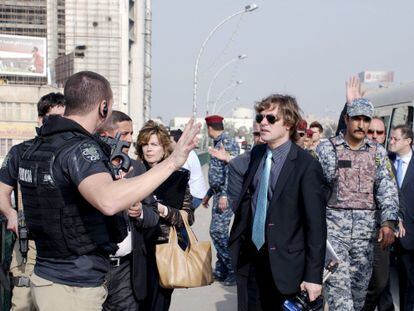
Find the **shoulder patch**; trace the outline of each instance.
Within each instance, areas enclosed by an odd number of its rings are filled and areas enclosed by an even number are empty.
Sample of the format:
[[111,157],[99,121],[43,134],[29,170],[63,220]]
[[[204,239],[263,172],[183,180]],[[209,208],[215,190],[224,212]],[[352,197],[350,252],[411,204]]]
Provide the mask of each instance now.
[[101,160],[102,156],[101,155],[101,151],[97,146],[96,144],[88,142],[86,142],[80,145],[80,147],[81,153],[83,158],[88,161],[91,162],[95,162]]
[[0,169],[4,169],[6,168],[11,157],[10,153],[8,153],[4,159],[2,164],[0,168]]
[[394,171],[393,171],[391,162],[387,156],[385,160],[386,162],[386,168],[389,173],[394,180],[395,178]]

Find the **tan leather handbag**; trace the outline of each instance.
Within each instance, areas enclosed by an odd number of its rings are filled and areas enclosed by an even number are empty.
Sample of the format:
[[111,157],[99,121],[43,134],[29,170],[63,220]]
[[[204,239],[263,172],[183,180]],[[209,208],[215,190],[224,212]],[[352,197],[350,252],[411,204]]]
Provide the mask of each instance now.
[[198,241],[194,233],[188,223],[188,214],[184,211],[180,211],[190,243],[185,251],[179,246],[178,241],[176,227],[170,226],[169,243],[156,245],[156,260],[160,278],[160,285],[164,288],[184,288],[199,287],[209,285],[213,282],[211,260],[212,262],[211,243],[208,241]]

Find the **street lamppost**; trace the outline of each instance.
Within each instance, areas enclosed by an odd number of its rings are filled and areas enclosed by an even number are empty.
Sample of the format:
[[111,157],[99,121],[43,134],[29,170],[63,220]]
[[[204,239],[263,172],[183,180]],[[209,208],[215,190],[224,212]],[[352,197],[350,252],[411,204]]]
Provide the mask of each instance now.
[[207,93],[206,106],[206,116],[208,115],[210,100],[210,94],[212,86],[217,78],[223,70],[236,61],[240,60],[244,60],[247,56],[248,55],[242,54],[234,58],[229,61],[222,66],[216,73],[210,83],[208,89]]
[[200,59],[206,45],[209,40],[216,31],[224,24],[228,21],[232,19],[232,18],[241,14],[248,13],[258,9],[258,7],[256,4],[252,4],[244,7],[244,9],[237,12],[227,17],[214,27],[207,36],[203,43],[202,44],[196,59],[194,71],[193,84],[193,116],[195,119],[197,112],[197,104],[196,100],[197,98],[198,68]]
[[218,114],[221,110],[224,107],[230,104],[236,103],[236,102],[240,101],[240,97],[235,97],[237,98],[231,99],[221,104],[217,109],[216,113]]
[[220,100],[226,93],[228,90],[239,85],[243,84],[244,83],[240,80],[239,80],[229,85],[224,89],[220,93],[217,97],[213,104],[212,113],[213,114],[217,113],[216,112],[216,106],[217,104]]

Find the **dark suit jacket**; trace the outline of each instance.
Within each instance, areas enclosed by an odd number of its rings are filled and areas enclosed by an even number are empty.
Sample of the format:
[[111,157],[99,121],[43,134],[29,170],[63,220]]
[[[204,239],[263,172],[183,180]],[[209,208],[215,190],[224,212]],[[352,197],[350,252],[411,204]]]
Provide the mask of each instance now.
[[[144,236],[142,230],[143,229],[155,226],[158,222],[159,218],[157,207],[157,203],[154,197],[152,195],[142,200],[143,210],[143,219],[131,219],[132,223],[131,234],[132,232],[132,282],[134,295],[137,300],[143,300],[147,294],[147,252],[144,240]],[[131,159],[131,165],[133,166],[133,170],[127,177],[137,176],[146,172],[145,164]]]
[[[402,185],[401,189],[399,189],[399,193],[400,207],[402,214],[403,220],[403,224],[406,230],[406,234],[404,238],[400,238],[400,242],[403,247],[408,250],[414,250],[414,154],[413,154],[406,171]],[[396,156],[395,154],[390,154],[390,160],[394,163]]]
[[[280,173],[274,193],[268,208],[265,232],[265,240],[269,256],[272,274],[275,283],[282,294],[291,294],[299,291],[300,282],[304,281],[321,284],[324,262],[326,242],[326,187],[324,183],[322,168],[317,160],[293,143]],[[237,272],[249,263],[247,254],[243,254],[245,245],[249,244],[251,240],[251,229],[252,225],[250,184],[265,153],[267,145],[258,145],[252,150],[250,164],[245,176],[242,193],[235,213],[235,217],[229,240],[229,245],[232,257],[232,262]]]

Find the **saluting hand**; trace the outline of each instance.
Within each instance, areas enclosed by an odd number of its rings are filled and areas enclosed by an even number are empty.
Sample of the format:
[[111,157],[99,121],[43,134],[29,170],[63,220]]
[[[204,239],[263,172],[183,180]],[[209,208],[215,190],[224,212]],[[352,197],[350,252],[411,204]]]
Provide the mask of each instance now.
[[355,98],[356,99],[363,97],[364,94],[363,93],[361,90],[361,83],[358,77],[354,76],[353,76],[349,78],[348,82],[346,82],[346,99],[348,104],[352,102]]

